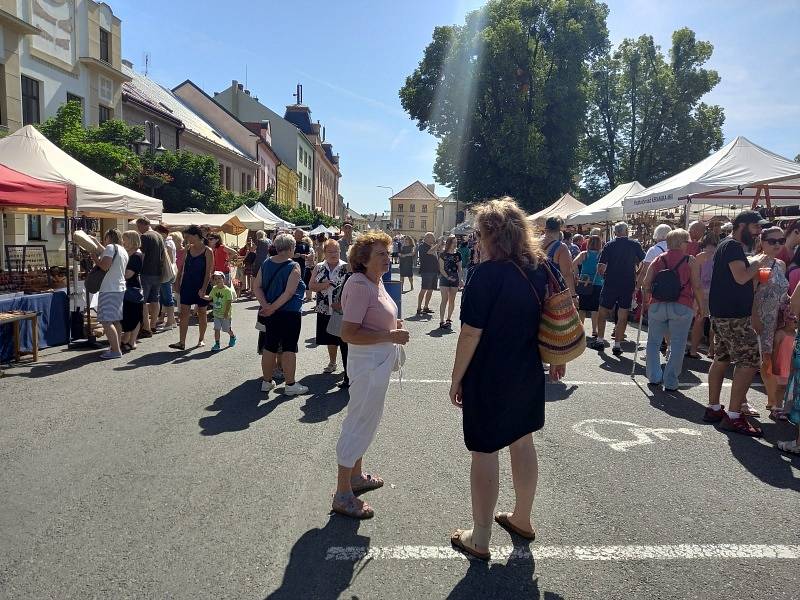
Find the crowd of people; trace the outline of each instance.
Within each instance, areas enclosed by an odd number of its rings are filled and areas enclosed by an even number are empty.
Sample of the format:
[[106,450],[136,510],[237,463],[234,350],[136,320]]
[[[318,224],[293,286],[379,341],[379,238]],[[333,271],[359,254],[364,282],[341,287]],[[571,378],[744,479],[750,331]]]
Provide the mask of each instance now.
[[[240,252],[244,277],[239,289],[257,300],[263,393],[273,391],[282,378],[287,396],[310,391],[296,379],[298,346],[304,302],[314,300],[317,345],[328,348],[327,374],[336,374],[340,354],[344,374],[339,387],[349,388],[348,410],[336,449],[338,472],[331,510],[358,519],[374,517],[374,509],[359,495],[384,485],[382,477],[364,470],[363,459],[378,429],[391,373],[401,369],[410,337],[382,280],[395,260],[413,290],[415,261],[421,281],[416,310],[417,319],[434,312],[430,307],[433,291],[440,289],[439,329],[451,329],[457,291],[462,290],[460,326],[449,397],[462,412],[465,444],[472,453],[473,528],[454,531],[452,545],[474,556],[486,559],[499,484],[498,450],[510,447],[516,501],[513,511],[494,514],[494,521],[508,531],[532,540],[536,535],[530,519],[539,471],[531,433],[543,427],[545,368],[536,349],[543,301],[555,272],[573,297],[582,319],[592,322],[588,348],[621,356],[631,310],[648,324],[644,369],[651,389],[677,392],[685,358],[699,359],[701,349],[712,361],[709,371],[709,398],[703,419],[725,430],[751,436],[763,435],[746,395],[758,371],[766,389],[768,418],[800,424],[800,342],[796,329],[800,305],[800,220],[783,228],[770,224],[756,211],[744,210],[726,227],[693,223],[686,230],[661,223],[653,232],[653,243],[646,251],[624,222],[613,225],[613,238],[607,241],[598,228],[585,235],[564,231],[560,218],[547,219],[542,236],[511,198],[490,201],[476,208],[476,232],[467,239],[426,234],[419,243],[407,236],[395,238],[374,230],[355,236],[348,222],[337,240],[323,236],[310,239],[301,228],[270,237],[259,231]],[[235,298],[232,261],[237,252],[225,246],[219,236],[195,226],[174,233],[140,218],[133,231],[108,230],[94,260],[104,272],[97,312],[111,347],[100,356],[108,360],[136,348],[137,340],[178,325],[178,341],[169,346],[184,351],[191,312],[198,314],[198,347],[203,345],[211,305],[215,334],[214,352],[221,350],[221,334],[226,332],[229,347],[237,344],[231,318]],[[727,409],[721,402],[722,384],[730,364],[735,367]],[[800,435],[777,445],[783,451],[800,454]],[[548,365],[552,380],[564,377],[565,365]],[[605,328],[613,320],[612,342],[606,341]],[[497,395],[497,382],[502,380],[504,393]]]

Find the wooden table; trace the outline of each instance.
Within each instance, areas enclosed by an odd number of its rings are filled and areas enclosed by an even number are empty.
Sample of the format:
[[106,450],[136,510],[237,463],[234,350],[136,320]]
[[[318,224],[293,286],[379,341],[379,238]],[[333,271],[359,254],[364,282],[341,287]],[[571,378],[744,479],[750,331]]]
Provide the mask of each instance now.
[[14,360],[18,362],[20,358],[20,323],[25,320],[30,320],[32,325],[32,352],[33,362],[38,361],[38,312],[18,312],[0,312],[0,325],[12,324],[13,326]]

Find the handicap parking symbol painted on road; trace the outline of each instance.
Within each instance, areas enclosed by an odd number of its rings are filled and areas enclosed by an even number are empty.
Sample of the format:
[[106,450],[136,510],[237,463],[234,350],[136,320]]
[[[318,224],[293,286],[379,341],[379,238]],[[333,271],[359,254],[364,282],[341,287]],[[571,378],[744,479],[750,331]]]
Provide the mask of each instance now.
[[[700,436],[701,432],[695,429],[687,428],[656,428],[644,427],[634,423],[605,419],[588,419],[573,425],[573,430],[582,435],[603,443],[607,443],[612,450],[624,452],[633,447],[652,444],[657,440],[670,441],[669,435],[680,434],[692,436]],[[622,439],[601,435],[597,430],[600,425],[603,430],[609,429],[613,432],[623,428],[636,439]]]

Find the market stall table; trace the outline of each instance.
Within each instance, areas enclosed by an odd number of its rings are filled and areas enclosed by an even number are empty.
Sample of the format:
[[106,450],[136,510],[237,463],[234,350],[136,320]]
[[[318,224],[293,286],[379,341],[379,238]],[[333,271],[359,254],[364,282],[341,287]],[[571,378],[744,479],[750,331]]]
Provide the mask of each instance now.
[[20,322],[27,320],[31,320],[32,338],[32,357],[34,362],[38,362],[38,314],[34,312],[13,311],[15,312],[4,312],[0,313],[0,326],[10,324],[13,329],[13,351],[14,361],[18,362],[20,358]]

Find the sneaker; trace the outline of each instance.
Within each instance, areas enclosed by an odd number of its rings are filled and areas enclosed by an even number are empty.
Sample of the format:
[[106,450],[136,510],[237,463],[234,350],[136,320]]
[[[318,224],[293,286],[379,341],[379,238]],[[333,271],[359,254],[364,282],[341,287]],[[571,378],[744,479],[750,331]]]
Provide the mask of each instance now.
[[231,336],[229,340],[229,347],[234,347],[236,344],[237,340],[236,336]]
[[726,415],[725,408],[723,405],[719,410],[715,410],[708,406],[707,405],[702,421],[710,423],[716,423],[722,421]]
[[616,346],[612,349],[612,353],[616,356],[620,356],[623,354],[623,350],[621,346]]
[[217,340],[211,348],[211,352],[217,352],[221,350],[220,344]]
[[308,387],[302,385],[297,382],[293,383],[295,384],[285,386],[284,393],[289,396],[300,395],[308,393],[309,389]]
[[337,367],[336,363],[335,362],[331,362],[323,369],[323,373],[330,374],[335,372]]
[[275,382],[271,381],[262,380],[261,389],[262,392],[268,392],[272,390],[275,386]]
[[754,437],[762,437],[763,433],[761,429],[750,424],[744,415],[740,414],[739,418],[731,419],[726,412],[719,424],[719,427],[724,430],[738,433],[744,435]]
[[105,360],[106,359],[114,359],[123,357],[121,352],[114,352],[109,350],[100,354],[100,358]]

